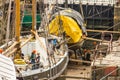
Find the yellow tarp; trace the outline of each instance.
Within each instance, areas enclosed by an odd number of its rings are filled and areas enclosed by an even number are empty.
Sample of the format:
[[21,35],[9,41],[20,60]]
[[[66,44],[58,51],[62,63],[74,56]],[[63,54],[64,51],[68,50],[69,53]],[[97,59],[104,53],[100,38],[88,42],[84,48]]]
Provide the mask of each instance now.
[[82,35],[82,31],[79,27],[79,26],[75,20],[70,17],[61,15],[62,16],[57,16],[53,19],[49,25],[49,29],[51,34],[58,35],[59,30],[60,32],[59,26],[60,26],[59,22],[59,18],[62,22],[60,23],[62,23],[61,27],[63,27],[63,31],[65,31],[67,36],[69,36],[71,39],[70,43],[74,43],[79,42],[80,38],[81,40]]

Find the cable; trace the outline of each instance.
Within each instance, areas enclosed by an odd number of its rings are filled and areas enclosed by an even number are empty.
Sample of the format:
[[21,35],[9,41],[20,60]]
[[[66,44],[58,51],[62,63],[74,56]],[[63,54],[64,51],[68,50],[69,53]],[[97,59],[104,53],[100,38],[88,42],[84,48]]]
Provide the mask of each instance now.
[[95,16],[99,15],[111,9],[112,8],[107,8],[109,9],[106,9],[97,14],[95,14],[91,16],[85,17],[87,18],[91,18]]
[[[120,22],[118,22],[118,23],[107,29],[105,31],[113,28],[120,24]],[[98,35],[102,33],[98,33],[95,35],[91,37],[94,37]],[[104,31],[104,30],[103,29],[103,31]]]

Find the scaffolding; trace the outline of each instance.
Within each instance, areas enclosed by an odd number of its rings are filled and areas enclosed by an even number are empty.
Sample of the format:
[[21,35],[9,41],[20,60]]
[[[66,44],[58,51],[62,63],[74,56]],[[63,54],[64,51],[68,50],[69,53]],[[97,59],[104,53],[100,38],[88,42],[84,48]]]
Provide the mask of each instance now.
[[[116,0],[67,0],[68,2],[68,4],[73,4],[71,3],[80,4],[78,3],[82,2],[82,4],[89,4],[87,3],[91,4],[95,4],[94,3],[98,5],[102,5],[100,4],[106,5],[110,4],[113,5],[118,1]],[[44,0],[45,5],[46,4],[48,3],[52,3],[55,4],[53,2],[57,1],[55,0]],[[67,1],[65,0],[58,0],[59,5],[60,4],[63,4]]]

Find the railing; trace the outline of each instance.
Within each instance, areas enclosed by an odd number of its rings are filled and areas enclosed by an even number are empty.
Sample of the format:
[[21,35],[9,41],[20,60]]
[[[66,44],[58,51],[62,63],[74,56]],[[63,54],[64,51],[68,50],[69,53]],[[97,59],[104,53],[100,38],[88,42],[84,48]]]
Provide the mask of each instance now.
[[[60,76],[58,75],[61,75],[63,73],[67,66],[68,62],[68,56],[67,55],[61,59],[58,63],[53,66],[51,66],[51,67],[47,69],[48,68],[44,69],[44,67],[38,68],[28,71],[25,71],[30,74],[29,75],[21,74],[21,77],[23,77],[23,80],[31,80],[36,79],[34,80],[43,79],[49,80],[47,79],[52,79],[52,80],[58,77]],[[31,75],[30,72],[31,74],[31,72],[35,74],[33,74]],[[33,65],[32,64],[32,66],[33,66]],[[34,73],[34,72],[35,72],[36,73]]]
[[81,0],[82,3],[90,3],[103,4],[115,4],[116,1],[114,0]]
[[[116,0],[68,0],[68,4],[74,4],[72,3],[79,4],[81,2],[84,4],[88,3],[91,4],[95,3],[98,4],[112,4],[112,5],[116,3],[118,1]],[[44,0],[45,5],[47,3],[51,3],[55,4],[57,2],[54,0]],[[58,0],[58,3],[61,4],[65,3],[66,0]]]

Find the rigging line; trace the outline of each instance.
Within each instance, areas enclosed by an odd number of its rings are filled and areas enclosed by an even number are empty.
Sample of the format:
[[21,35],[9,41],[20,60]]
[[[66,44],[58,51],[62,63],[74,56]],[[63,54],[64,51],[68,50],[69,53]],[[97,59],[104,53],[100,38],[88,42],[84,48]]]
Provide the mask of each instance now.
[[[48,46],[48,39],[47,38],[48,36],[49,27],[47,27],[49,25],[49,19],[50,19],[50,17],[51,17],[52,13],[49,12],[53,10],[54,5],[53,6],[49,4],[48,6],[46,5],[46,10],[49,9],[50,10],[45,12],[45,16],[43,17],[44,20],[47,20],[44,23],[45,24],[44,26],[45,26],[46,28],[45,28],[46,35],[45,35],[45,42],[46,42],[46,46]],[[51,62],[50,62],[50,56],[49,55],[48,47],[46,49],[47,50],[47,55],[48,55],[48,62],[49,62],[50,74],[49,75],[50,78],[53,75],[51,74]],[[45,16],[47,16],[46,18]],[[50,8],[50,9],[49,8]],[[43,22],[42,22],[43,23]]]
[[[113,22],[111,21],[112,22],[108,22],[100,25],[105,26],[109,24]],[[102,22],[102,17],[101,20]]]
[[[59,25],[58,34],[59,35],[62,33],[63,29],[61,25],[62,25],[62,23],[60,14],[60,10],[61,9],[57,8],[58,11],[58,15],[59,23],[58,21]],[[59,0],[56,0],[57,7],[59,6],[58,1]]]
[[[102,13],[110,9],[112,8],[110,8],[108,9],[107,9],[101,12]],[[100,34],[100,33],[95,34],[97,35],[91,36],[94,37]],[[106,29],[108,30],[112,28],[113,27]],[[96,15],[96,14],[95,13],[95,15]]]
[[85,17],[87,18],[91,18],[101,14],[111,9],[112,8],[107,8],[109,9],[106,9],[102,11],[99,13],[95,14],[91,16]]
[[88,32],[94,32],[105,33],[103,32],[108,33],[113,33],[120,34],[120,32],[118,31],[105,31],[97,30],[87,29]]
[[[44,14],[46,15],[44,15],[42,23],[46,25],[43,26],[47,27],[45,26],[48,25],[48,21],[45,16],[47,16],[47,13]],[[45,35],[45,40],[46,46],[49,46],[48,45],[47,39],[48,33],[46,29],[48,28],[44,28],[46,34]],[[48,47],[47,47],[46,48],[47,56],[48,56],[49,68],[51,68],[51,64],[50,59],[48,52]],[[44,21],[44,22],[43,23],[43,21]],[[50,77],[50,76],[49,75],[49,77]]]
[[[104,40],[99,39],[96,39],[87,37],[83,37],[83,40],[90,40],[99,41],[100,42]],[[71,46],[67,47],[69,48],[73,47],[77,45],[79,45],[79,43],[78,43],[76,44],[75,44]],[[110,42],[105,40],[104,41],[105,42]]]
[[[105,31],[111,29],[115,27],[120,24],[120,22],[118,22],[118,23],[105,30],[102,31]],[[95,35],[91,37],[96,37],[98,35],[102,33],[98,33]]]
[[[102,50],[107,48],[99,48],[99,50]],[[116,47],[120,46],[120,45],[116,45],[118,46],[110,46],[112,47]],[[92,51],[96,50],[94,49],[90,50]],[[110,51],[113,52],[115,51]],[[98,51],[97,49],[96,51]],[[116,52],[117,52],[117,51],[116,50]]]

